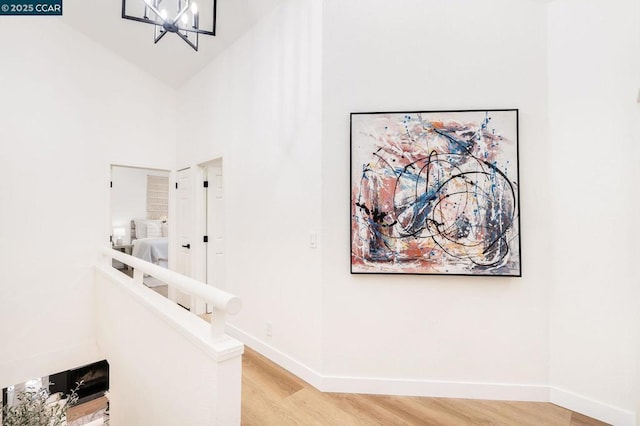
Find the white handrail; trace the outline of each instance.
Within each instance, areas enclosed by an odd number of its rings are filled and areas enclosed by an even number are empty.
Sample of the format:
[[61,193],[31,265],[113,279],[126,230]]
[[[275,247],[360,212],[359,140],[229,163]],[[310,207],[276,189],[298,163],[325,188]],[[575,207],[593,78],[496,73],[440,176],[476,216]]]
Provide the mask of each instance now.
[[117,260],[134,268],[134,275],[133,279],[136,283],[142,284],[144,274],[151,275],[170,286],[174,287],[185,293],[192,295],[199,298],[212,305],[213,309],[211,322],[212,326],[212,337],[216,338],[224,335],[225,314],[235,314],[240,311],[242,304],[240,298],[224,291],[178,273],[124,253],[114,249],[104,247],[102,252],[107,258]]

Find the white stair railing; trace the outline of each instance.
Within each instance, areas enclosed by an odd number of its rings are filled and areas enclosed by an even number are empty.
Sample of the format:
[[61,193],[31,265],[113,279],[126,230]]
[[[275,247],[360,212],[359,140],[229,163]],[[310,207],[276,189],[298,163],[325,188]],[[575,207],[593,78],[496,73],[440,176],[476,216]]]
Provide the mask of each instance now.
[[[102,260],[95,269],[94,300],[96,343],[101,357],[108,360],[110,367],[109,389],[110,419],[113,424],[151,424],[159,426],[192,425],[235,426],[241,424],[242,343],[225,334],[225,315],[237,313],[241,307],[240,298],[226,292],[110,248],[101,250]],[[149,275],[180,291],[205,301],[213,307],[212,321],[210,325],[171,301],[144,286],[143,277]],[[114,259],[134,268],[133,278],[118,271],[112,267]]]
[[201,299],[212,306],[211,327],[211,336],[214,341],[221,338],[225,332],[226,314],[235,314],[240,311],[242,304],[240,298],[224,291],[178,273],[110,248],[103,248],[103,254],[110,267],[113,259],[125,264],[134,268],[133,283],[143,285],[143,276],[150,275],[172,287],[190,295]]

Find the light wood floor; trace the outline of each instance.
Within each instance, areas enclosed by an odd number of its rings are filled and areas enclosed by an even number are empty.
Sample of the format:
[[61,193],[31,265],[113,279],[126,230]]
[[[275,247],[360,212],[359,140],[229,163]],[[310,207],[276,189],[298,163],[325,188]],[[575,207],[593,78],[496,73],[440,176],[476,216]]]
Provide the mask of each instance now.
[[471,425],[592,426],[605,424],[593,419],[549,403],[513,402],[435,398],[323,393],[247,347],[243,359],[242,398],[242,424],[246,426],[276,426],[299,425],[310,426],[385,425]]

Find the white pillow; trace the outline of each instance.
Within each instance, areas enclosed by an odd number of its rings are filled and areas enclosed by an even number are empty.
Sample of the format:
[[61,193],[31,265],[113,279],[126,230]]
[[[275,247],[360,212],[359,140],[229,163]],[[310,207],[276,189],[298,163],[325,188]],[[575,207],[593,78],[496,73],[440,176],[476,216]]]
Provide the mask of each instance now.
[[146,229],[147,233],[146,237],[149,238],[159,238],[163,236],[162,233],[161,225],[158,223],[154,221],[148,221],[146,225]]
[[139,219],[134,219],[136,238],[146,238],[147,236],[147,220]]

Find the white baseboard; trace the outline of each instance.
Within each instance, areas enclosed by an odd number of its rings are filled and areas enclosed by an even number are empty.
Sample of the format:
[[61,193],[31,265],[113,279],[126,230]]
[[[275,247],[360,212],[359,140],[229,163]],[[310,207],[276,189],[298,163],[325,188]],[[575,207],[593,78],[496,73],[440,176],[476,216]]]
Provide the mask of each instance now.
[[502,400],[535,401],[549,401],[549,388],[544,385],[523,385],[459,382],[444,382],[421,380],[334,376],[323,375],[266,343],[232,325],[227,324],[227,333],[245,344],[323,392],[418,396]]
[[322,378],[321,374],[259,339],[253,336],[228,323],[225,326],[227,334],[233,337],[269,359],[316,388],[323,391],[322,387]]
[[227,323],[227,333],[302,379],[321,391],[326,392],[372,394],[435,397],[498,400],[550,402],[571,410],[617,426],[636,426],[634,413],[554,387],[546,385],[534,385],[463,382],[455,382],[401,379],[336,376],[323,375],[257,338]]
[[253,336],[232,325],[227,324],[227,333],[232,336],[323,392],[372,394],[391,395],[438,397],[497,400],[538,401],[549,401],[549,388],[544,385],[529,385],[431,381],[423,380],[355,377],[323,375]]
[[349,377],[325,376],[322,381],[324,385],[322,391],[329,392],[392,395],[474,399],[547,402],[549,397],[548,387],[541,385],[502,384],[467,382],[455,382],[403,379]]
[[550,386],[550,402],[568,409],[616,426],[636,426],[636,414],[632,412],[591,399],[575,393],[552,386]]

